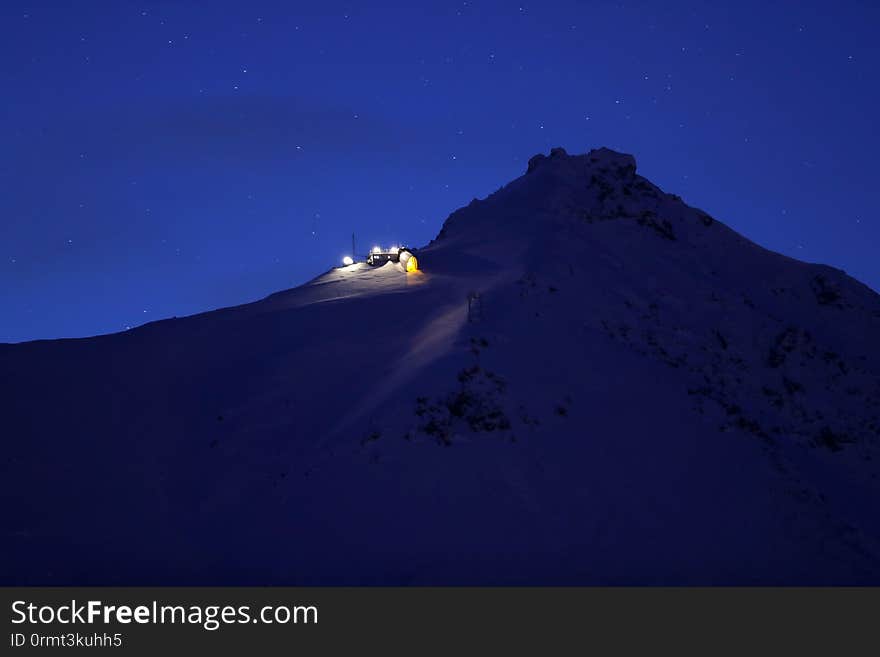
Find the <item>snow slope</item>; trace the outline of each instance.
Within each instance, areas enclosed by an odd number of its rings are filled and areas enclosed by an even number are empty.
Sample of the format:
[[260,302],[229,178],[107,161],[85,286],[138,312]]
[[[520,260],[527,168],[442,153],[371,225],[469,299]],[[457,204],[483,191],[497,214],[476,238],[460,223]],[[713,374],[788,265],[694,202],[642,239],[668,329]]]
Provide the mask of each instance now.
[[[0,582],[8,584],[847,584],[880,583],[880,348],[880,296],[840,271],[772,254],[636,174],[634,158],[602,148],[575,157],[557,149],[532,159],[524,177],[450,215],[437,239],[418,253],[423,272],[407,274],[394,264],[333,269],[307,284],[248,305],[149,324],[117,335],[0,346],[0,431],[2,436]],[[481,312],[469,320],[467,297],[479,293]]]

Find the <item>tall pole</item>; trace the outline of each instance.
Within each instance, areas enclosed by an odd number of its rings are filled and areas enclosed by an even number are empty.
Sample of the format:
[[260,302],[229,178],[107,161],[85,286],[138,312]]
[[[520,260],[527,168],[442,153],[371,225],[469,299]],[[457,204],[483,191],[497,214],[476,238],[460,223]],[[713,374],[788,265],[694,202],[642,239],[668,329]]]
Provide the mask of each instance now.
[[352,256],[353,260],[357,261],[357,259],[355,247],[355,235],[356,234],[352,233]]

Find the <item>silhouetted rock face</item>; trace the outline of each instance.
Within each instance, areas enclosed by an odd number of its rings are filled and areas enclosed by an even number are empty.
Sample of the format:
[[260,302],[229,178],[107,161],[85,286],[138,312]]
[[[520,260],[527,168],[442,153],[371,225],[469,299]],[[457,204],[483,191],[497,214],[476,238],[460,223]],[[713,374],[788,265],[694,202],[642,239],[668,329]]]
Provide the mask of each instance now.
[[605,147],[601,147],[590,151],[586,156],[589,160],[591,164],[605,165],[621,168],[631,169],[634,174],[636,167],[636,161],[633,155],[618,152]]
[[563,147],[553,147],[550,152],[549,156],[539,153],[528,160],[527,174],[549,166],[558,166],[564,168],[571,168],[581,172],[586,167],[599,171],[611,173],[619,178],[633,179],[636,169],[636,160],[632,155],[618,152],[604,147],[592,150],[585,154],[577,155],[569,155]]
[[530,158],[528,162],[527,173],[531,173],[536,170],[547,157],[543,154],[538,154]]

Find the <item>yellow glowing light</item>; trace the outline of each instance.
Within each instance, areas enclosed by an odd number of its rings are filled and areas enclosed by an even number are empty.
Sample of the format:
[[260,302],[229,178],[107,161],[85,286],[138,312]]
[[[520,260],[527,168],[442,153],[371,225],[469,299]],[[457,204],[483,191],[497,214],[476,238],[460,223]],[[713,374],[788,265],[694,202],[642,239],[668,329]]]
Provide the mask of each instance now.
[[409,273],[418,271],[418,264],[416,256],[412,255],[407,259],[406,266],[406,271]]
[[344,266],[348,266],[353,264],[354,263],[353,259],[349,256],[345,256],[342,261]]

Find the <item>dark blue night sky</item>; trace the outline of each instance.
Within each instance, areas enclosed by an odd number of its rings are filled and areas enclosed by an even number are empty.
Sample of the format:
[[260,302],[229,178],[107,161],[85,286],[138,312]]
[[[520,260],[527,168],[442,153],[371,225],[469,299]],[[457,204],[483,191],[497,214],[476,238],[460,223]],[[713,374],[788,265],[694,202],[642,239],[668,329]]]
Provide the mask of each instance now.
[[295,2],[4,2],[0,9],[3,112],[0,134],[0,341],[90,335],[252,300],[304,282],[348,255],[353,230],[362,247],[400,241],[418,246],[434,238],[447,214],[522,174],[529,156],[558,145],[576,153],[603,145],[637,155],[640,173],[768,248],[799,258],[832,264],[880,290],[876,177],[880,132],[876,130],[879,8],[874,2],[604,2],[299,3]]

